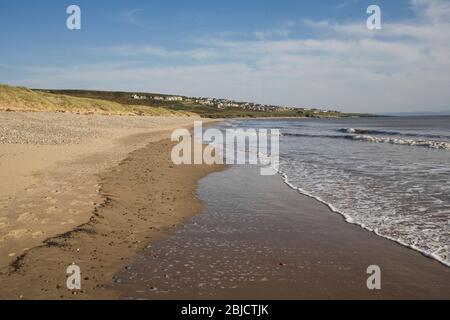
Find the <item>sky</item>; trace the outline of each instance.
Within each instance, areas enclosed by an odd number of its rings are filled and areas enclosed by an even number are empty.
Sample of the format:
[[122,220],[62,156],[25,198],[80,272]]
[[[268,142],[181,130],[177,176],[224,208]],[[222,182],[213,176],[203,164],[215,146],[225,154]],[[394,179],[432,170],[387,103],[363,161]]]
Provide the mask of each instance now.
[[[66,88],[152,92],[192,96],[215,97],[280,105],[334,109],[349,112],[433,112],[450,110],[450,0],[324,0],[320,1],[284,0],[229,0],[225,1],[209,0],[196,1],[168,0],[71,0],[20,0],[14,1],[0,0],[0,83],[37,88]],[[381,30],[369,30],[366,25],[367,6],[377,4],[381,10]],[[66,8],[73,3],[81,8],[81,30],[68,30]]]

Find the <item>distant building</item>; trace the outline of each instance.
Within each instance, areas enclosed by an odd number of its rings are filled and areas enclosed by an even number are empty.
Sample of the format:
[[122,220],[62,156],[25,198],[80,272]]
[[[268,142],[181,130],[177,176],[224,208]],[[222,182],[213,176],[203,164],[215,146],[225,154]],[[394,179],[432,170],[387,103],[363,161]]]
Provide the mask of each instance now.
[[183,101],[183,97],[177,96],[169,96],[164,100],[169,101]]
[[153,96],[152,98],[153,100],[164,101],[183,101],[183,97],[179,96]]
[[135,100],[144,100],[148,99],[147,96],[140,96],[137,94],[135,94],[131,97]]

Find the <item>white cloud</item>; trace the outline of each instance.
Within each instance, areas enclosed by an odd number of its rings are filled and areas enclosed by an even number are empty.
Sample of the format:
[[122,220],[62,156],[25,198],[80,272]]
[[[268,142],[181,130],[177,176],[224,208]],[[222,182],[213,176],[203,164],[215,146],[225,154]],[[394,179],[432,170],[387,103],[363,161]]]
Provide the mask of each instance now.
[[[225,97],[278,104],[326,107],[350,111],[368,112],[441,110],[450,108],[450,18],[450,4],[444,1],[432,0],[411,0],[411,6],[418,16],[413,20],[384,24],[381,31],[370,31],[365,28],[365,15],[358,21],[344,24],[331,21],[302,20],[301,27],[311,28],[321,36],[308,39],[293,38],[290,34],[296,26],[290,22],[280,28],[254,32],[248,40],[233,40],[230,35],[204,38],[196,42],[197,47],[189,50],[173,50],[149,45],[133,46],[127,45],[103,49],[119,56],[126,56],[128,61],[136,58],[139,64],[79,66],[75,68],[29,70],[27,79],[19,83],[33,86],[97,88],[102,89],[135,90],[203,96]],[[167,60],[166,64],[153,64],[154,57]],[[171,65],[171,60],[179,63]]]
[[291,31],[291,30],[295,25],[296,24],[292,21],[288,21],[281,26],[277,28],[272,28],[270,29],[257,31],[253,32],[254,37],[259,40],[263,40],[275,38],[286,38],[290,35]]
[[[120,46],[115,46],[107,48],[109,52],[124,56],[129,56],[133,57],[144,56],[157,57],[161,58],[172,59],[187,58],[197,60],[202,60],[212,58],[214,57],[215,53],[214,51],[207,48],[199,48],[191,50],[169,50],[161,47],[149,45],[124,45]],[[106,48],[94,48],[91,50],[98,52],[104,52]]]
[[445,22],[450,22],[450,2],[446,0],[412,0],[412,8],[420,15],[434,23]]

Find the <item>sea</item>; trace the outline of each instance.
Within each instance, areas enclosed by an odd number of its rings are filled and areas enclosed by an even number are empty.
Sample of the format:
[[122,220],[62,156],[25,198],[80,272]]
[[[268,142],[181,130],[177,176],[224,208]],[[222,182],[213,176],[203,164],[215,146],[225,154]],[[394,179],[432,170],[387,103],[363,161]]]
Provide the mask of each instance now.
[[278,170],[284,181],[288,186],[327,205],[333,211],[341,215],[349,223],[356,224],[369,231],[420,252],[449,266],[450,218],[450,116],[417,116],[413,117],[386,117],[307,119],[227,120],[215,126],[220,129],[278,129],[280,133],[280,166]]

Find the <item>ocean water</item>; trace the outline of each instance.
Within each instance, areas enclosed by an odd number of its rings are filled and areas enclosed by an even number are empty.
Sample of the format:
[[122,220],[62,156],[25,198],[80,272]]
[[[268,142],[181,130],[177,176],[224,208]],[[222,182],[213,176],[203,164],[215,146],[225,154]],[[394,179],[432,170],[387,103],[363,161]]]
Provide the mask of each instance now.
[[344,216],[347,222],[356,224],[379,235],[419,251],[449,266],[450,218],[450,116],[438,117],[396,117],[327,119],[230,120],[218,125],[221,129],[232,128],[246,129],[251,128],[279,129],[281,133],[280,142],[280,173],[289,186],[328,205],[332,210]]

